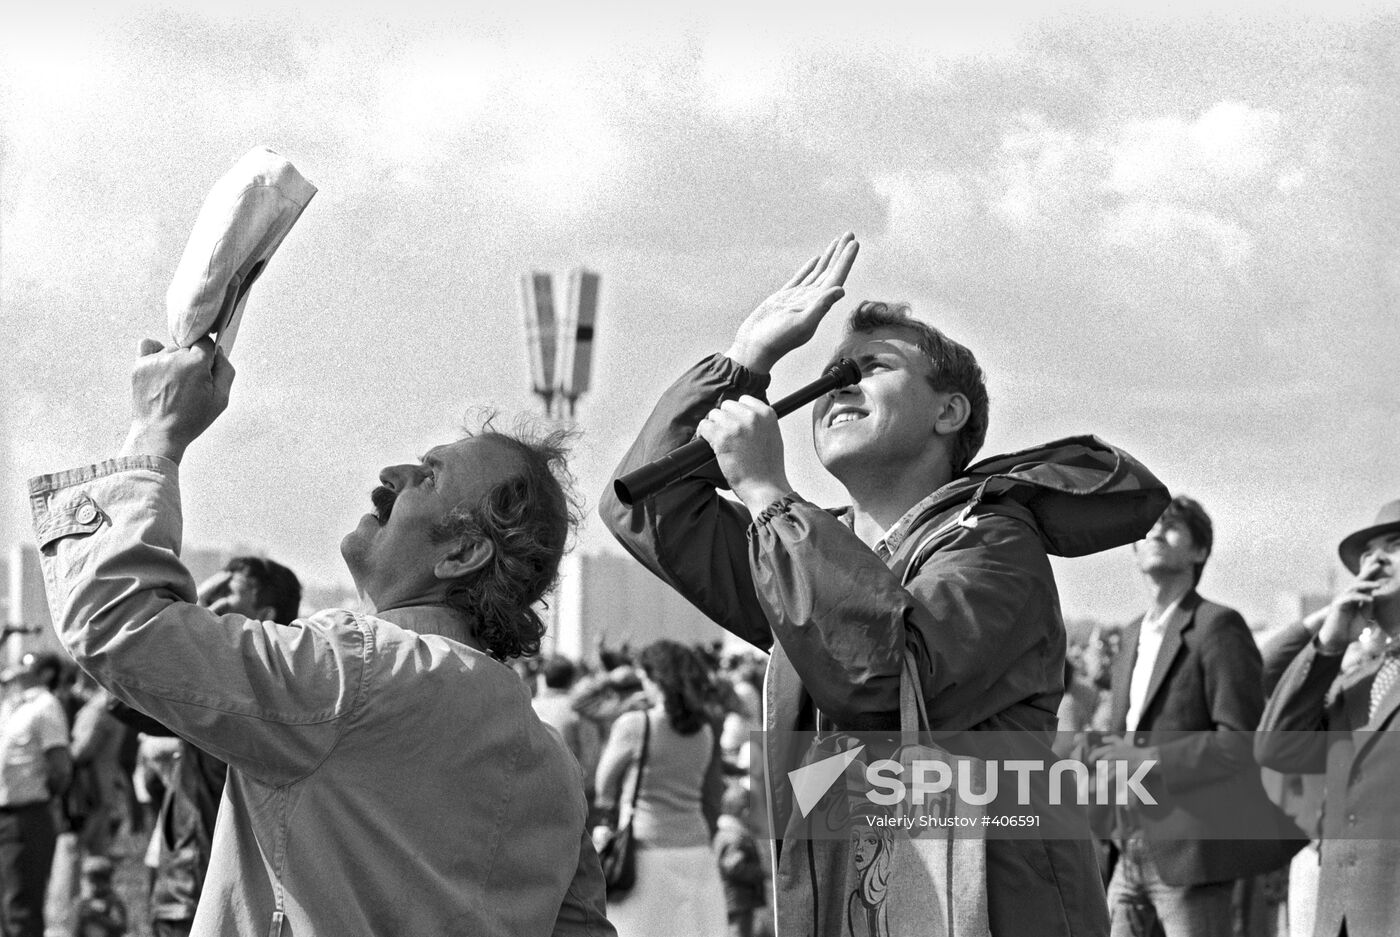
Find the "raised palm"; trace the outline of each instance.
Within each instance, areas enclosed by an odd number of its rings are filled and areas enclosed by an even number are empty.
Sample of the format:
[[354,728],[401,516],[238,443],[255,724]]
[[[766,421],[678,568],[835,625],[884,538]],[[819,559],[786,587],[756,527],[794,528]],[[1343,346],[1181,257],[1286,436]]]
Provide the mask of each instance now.
[[808,260],[784,286],[761,303],[739,327],[728,356],[749,368],[766,372],[784,355],[811,339],[824,316],[844,294],[843,286],[860,246],[849,231],[833,241],[820,256]]

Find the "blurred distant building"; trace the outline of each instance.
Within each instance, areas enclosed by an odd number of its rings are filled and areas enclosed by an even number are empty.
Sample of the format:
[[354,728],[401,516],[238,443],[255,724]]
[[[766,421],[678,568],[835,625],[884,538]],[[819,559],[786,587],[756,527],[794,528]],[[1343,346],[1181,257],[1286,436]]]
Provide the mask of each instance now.
[[11,549],[7,566],[7,603],[4,626],[9,635],[5,641],[3,658],[6,665],[16,663],[24,653],[43,650],[62,651],[53,627],[49,612],[38,551],[32,544],[19,544]]
[[578,659],[592,658],[600,637],[611,647],[630,642],[635,647],[665,637],[685,643],[708,643],[729,638],[727,633],[684,600],[676,592],[627,555],[575,552],[565,557],[561,567],[561,578],[545,620],[549,626],[544,649]]

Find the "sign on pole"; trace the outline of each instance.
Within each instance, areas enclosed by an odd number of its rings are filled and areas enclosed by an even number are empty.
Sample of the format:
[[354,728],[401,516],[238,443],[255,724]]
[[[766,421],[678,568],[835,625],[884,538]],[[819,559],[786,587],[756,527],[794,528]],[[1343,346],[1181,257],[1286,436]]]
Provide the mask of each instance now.
[[546,272],[532,271],[521,276],[521,295],[533,392],[544,398],[546,414],[550,414],[555,385],[555,374],[557,323],[553,297],[552,276]]
[[555,390],[568,404],[571,417],[577,399],[589,389],[591,374],[591,362],[600,283],[600,276],[580,266],[569,271],[558,332],[559,336],[555,372],[557,382]]

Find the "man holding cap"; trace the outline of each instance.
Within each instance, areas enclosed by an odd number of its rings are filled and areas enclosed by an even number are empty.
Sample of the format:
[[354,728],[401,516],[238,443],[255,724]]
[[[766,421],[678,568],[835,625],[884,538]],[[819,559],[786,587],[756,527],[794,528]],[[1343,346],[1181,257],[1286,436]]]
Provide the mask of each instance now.
[[485,429],[381,472],[365,513],[340,545],[347,567],[374,614],[329,609],[286,624],[198,604],[194,581],[179,559],[182,523],[179,461],[227,405],[234,370],[205,338],[186,350],[145,341],[132,378],[132,428],[119,458],[31,480],[30,498],[54,624],[74,660],[118,699],[150,716],[229,765],[209,866],[191,932],[198,937],[472,934],[481,937],[612,937],[604,914],[602,873],[588,833],[581,770],[561,739],[535,716],[527,690],[506,660],[537,651],[545,627],[532,607],[556,578],[572,518],[560,440]]
[[[1255,744],[1259,763],[1286,773],[1326,773],[1326,801],[1323,820],[1319,898],[1314,933],[1320,937],[1391,937],[1400,918],[1400,899],[1393,886],[1400,873],[1400,733],[1392,733],[1400,707],[1400,533],[1400,499],[1382,506],[1373,523],[1344,538],[1338,549],[1343,563],[1355,577],[1331,602],[1316,637],[1304,646],[1282,677],[1267,705]],[[1377,629],[1384,642],[1384,652],[1337,682],[1346,648],[1368,628]]]

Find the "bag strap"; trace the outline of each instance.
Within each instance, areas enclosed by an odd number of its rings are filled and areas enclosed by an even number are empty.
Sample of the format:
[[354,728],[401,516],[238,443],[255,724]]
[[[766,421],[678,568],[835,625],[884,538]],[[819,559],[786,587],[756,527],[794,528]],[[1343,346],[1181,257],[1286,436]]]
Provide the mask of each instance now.
[[913,651],[906,646],[904,653],[900,684],[900,729],[907,743],[914,741],[910,736],[931,730],[926,709],[926,705]]
[[[646,709],[643,713],[643,733],[632,792],[628,808],[627,822],[630,823],[634,814],[641,787],[647,759],[649,754],[650,726],[650,711]],[[620,819],[618,824],[622,825]]]

